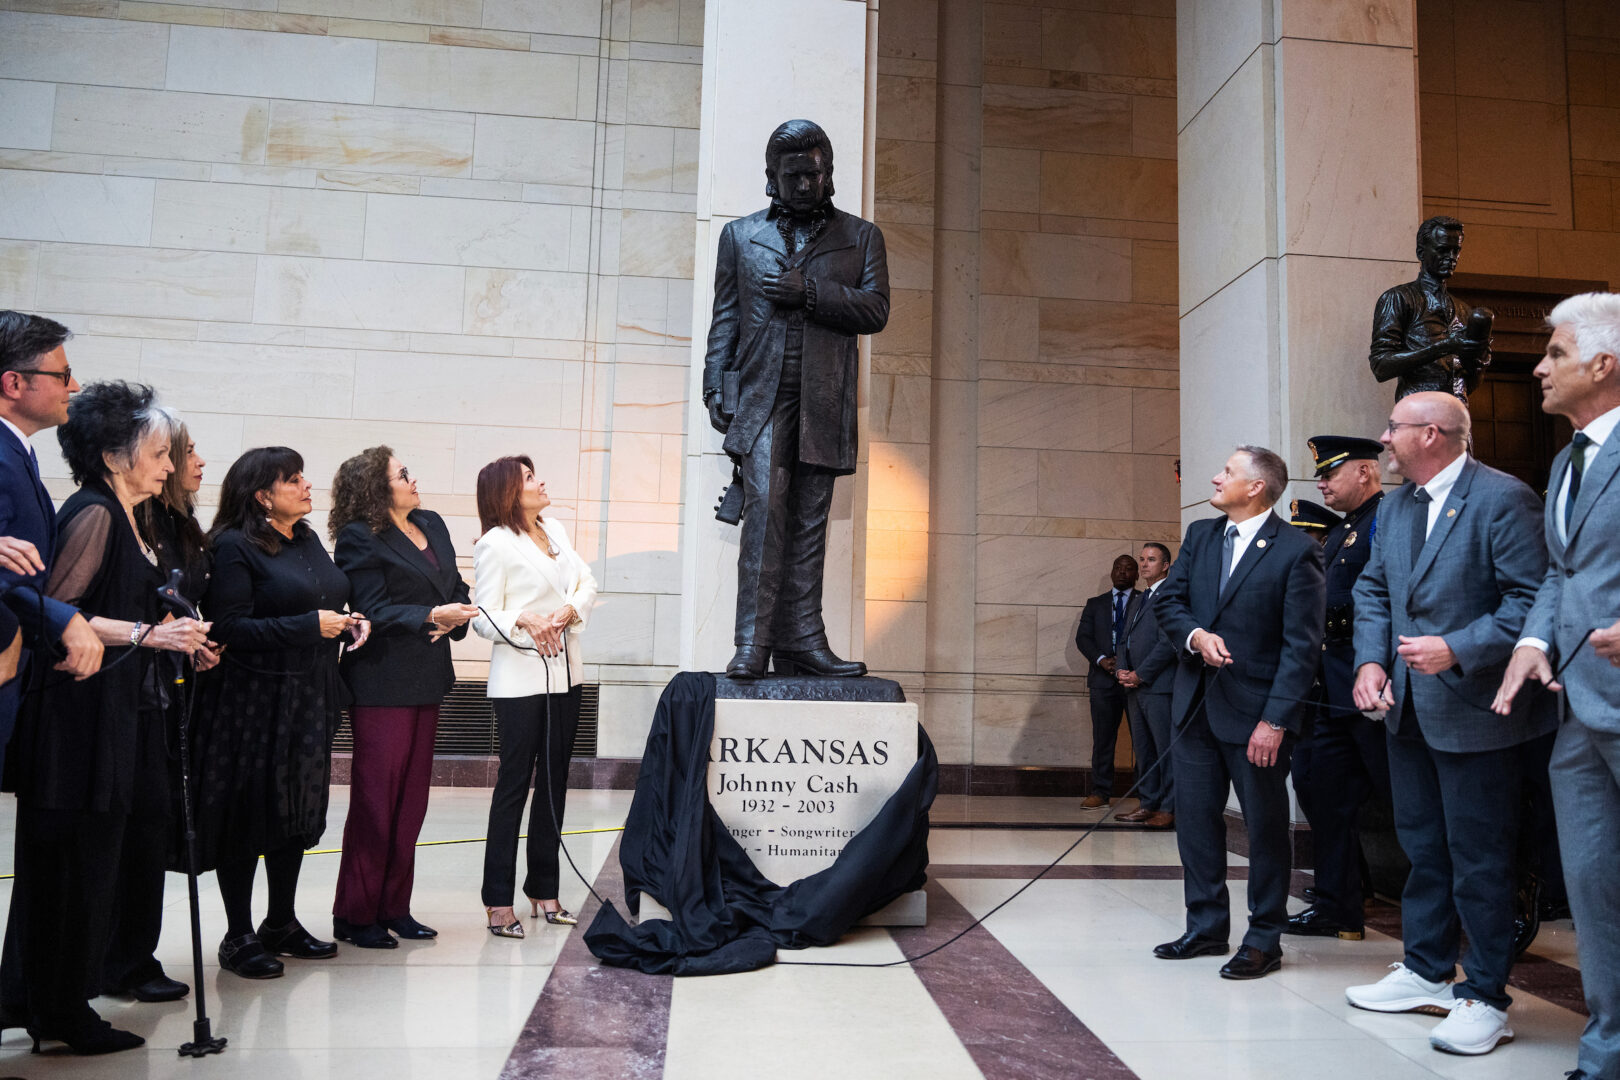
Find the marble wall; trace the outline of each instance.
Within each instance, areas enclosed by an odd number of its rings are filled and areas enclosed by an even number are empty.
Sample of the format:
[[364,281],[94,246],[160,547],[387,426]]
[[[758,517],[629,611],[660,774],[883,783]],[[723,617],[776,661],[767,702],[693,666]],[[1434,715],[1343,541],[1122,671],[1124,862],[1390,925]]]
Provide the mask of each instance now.
[[1422,189],[1425,212],[1455,214],[1467,224],[1462,270],[1467,273],[1608,281],[1611,288],[1620,286],[1620,8],[1606,0],[1420,0],[1417,9],[1418,70],[1422,124]]
[[[639,755],[652,700],[677,665],[680,579],[679,539],[702,49],[703,0],[209,0],[172,4],[102,0],[5,0],[0,5],[0,305],[50,313],[77,331],[69,353],[79,379],[142,378],[187,415],[214,483],[244,447],[285,442],[305,453],[321,520],[337,462],[365,446],[387,441],[417,476],[426,506],[446,515],[468,571],[477,524],[473,493],[479,466],[506,452],[534,455],[562,520],[604,587],[589,635],[590,677],[602,682],[602,754]],[[48,433],[39,440],[53,494],[71,490]],[[486,654],[476,640],[457,653],[464,671],[478,675]]]
[[873,342],[866,580],[866,660],[923,703],[923,718],[945,762],[1076,767],[1090,762],[1089,708],[1073,633],[1085,599],[1106,589],[1111,560],[1149,540],[1178,540],[1177,206],[1174,4],[1168,0],[1011,2],[884,0],[879,30],[876,216],[888,239],[894,300],[890,328]]

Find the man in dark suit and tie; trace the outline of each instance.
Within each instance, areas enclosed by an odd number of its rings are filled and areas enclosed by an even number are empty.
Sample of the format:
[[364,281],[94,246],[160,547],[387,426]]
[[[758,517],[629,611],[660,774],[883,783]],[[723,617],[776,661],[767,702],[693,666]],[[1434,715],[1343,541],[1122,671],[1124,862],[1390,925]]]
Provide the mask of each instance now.
[[1296,796],[1311,826],[1315,861],[1314,902],[1310,908],[1289,918],[1285,933],[1357,940],[1364,938],[1362,863],[1357,819],[1362,806],[1375,791],[1388,792],[1388,769],[1383,730],[1354,707],[1353,587],[1369,558],[1376,532],[1376,513],[1383,496],[1378,462],[1383,448],[1376,440],[1347,436],[1319,435],[1307,442],[1314,458],[1317,486],[1329,508],[1346,516],[1323,539],[1327,597],[1326,628],[1318,675],[1320,701],[1310,730],[1296,750],[1292,774]]
[[1155,955],[1170,960],[1227,953],[1230,925],[1224,814],[1229,790],[1236,789],[1249,840],[1248,929],[1236,954],[1220,971],[1230,979],[1255,979],[1279,968],[1291,864],[1287,778],[1290,753],[1304,720],[1323,635],[1324,583],[1321,545],[1271,512],[1287,485],[1287,466],[1277,454],[1257,446],[1239,446],[1212,481],[1216,492],[1209,502],[1225,516],[1195,522],[1188,528],[1178,560],[1154,600],[1158,622],[1179,653],[1171,707],[1176,733],[1171,753],[1176,783],[1177,837],[1183,868],[1188,931],[1179,939],[1154,948]]
[[[1521,698],[1534,696],[1524,685],[1528,678],[1560,693],[1562,716],[1550,765],[1559,836],[1589,1018],[1580,1043],[1575,1080],[1620,1078],[1620,925],[1616,925],[1614,896],[1620,889],[1620,840],[1614,828],[1620,817],[1620,566],[1614,539],[1620,523],[1620,295],[1592,293],[1565,299],[1548,316],[1554,331],[1535,373],[1541,382],[1544,412],[1566,416],[1577,429],[1572,442],[1554,461],[1542,525],[1550,562],[1493,705],[1498,715],[1510,716]],[[1554,664],[1564,667],[1560,682],[1554,682]]]
[[1167,546],[1149,541],[1139,554],[1140,582],[1147,588],[1132,595],[1126,614],[1126,626],[1118,658],[1117,679],[1126,692],[1126,704],[1137,765],[1139,805],[1136,810],[1118,816],[1118,821],[1143,824],[1151,828],[1168,828],[1174,825],[1174,775],[1167,755],[1171,726],[1171,697],[1175,668],[1175,648],[1160,630],[1151,600],[1170,570],[1172,560]]
[[[1397,401],[1382,440],[1390,455],[1389,467],[1408,482],[1384,498],[1377,515],[1378,542],[1354,589],[1356,679],[1352,698],[1361,710],[1387,709],[1385,723],[1397,837],[1413,866],[1402,895],[1404,959],[1379,983],[1350,987],[1345,996],[1355,1007],[1386,1012],[1422,1011],[1446,1014],[1430,1035],[1431,1046],[1450,1053],[1483,1054],[1513,1035],[1507,1021],[1507,977],[1512,963],[1516,848],[1522,804],[1524,744],[1554,728],[1555,713],[1523,699],[1504,717],[1490,708],[1547,566],[1539,500],[1523,482],[1478,463],[1466,453],[1471,422],[1466,406],[1446,392],[1421,392]],[[1467,981],[1452,985],[1462,931],[1468,935]]]
[[1120,555],[1111,568],[1112,589],[1088,600],[1083,610],[1076,636],[1076,645],[1091,665],[1087,679],[1092,725],[1092,791],[1080,805],[1087,810],[1105,809],[1111,801],[1114,775],[1114,761],[1118,730],[1125,713],[1125,690],[1117,680],[1117,653],[1124,635],[1127,611],[1138,575],[1137,562],[1131,555]]
[[[65,654],[56,667],[83,679],[99,670],[103,646],[84,618],[70,606],[43,596],[55,540],[55,508],[40,478],[37,460],[28,441],[33,434],[65,422],[70,394],[79,389],[67,363],[64,344],[70,332],[58,322],[39,316],[0,310],[0,428],[0,500],[0,534],[12,539],[23,569],[8,559],[0,562],[0,594],[20,623],[26,648],[22,666],[26,668],[28,650]],[[0,769],[15,720],[23,678],[17,677],[0,687]]]

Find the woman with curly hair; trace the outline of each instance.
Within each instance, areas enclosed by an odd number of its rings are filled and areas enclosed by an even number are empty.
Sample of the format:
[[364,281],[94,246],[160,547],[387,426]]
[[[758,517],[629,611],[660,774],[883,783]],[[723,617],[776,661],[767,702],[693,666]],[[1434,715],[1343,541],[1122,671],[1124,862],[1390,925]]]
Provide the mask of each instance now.
[[422,508],[414,479],[388,446],[376,446],[342,462],[333,481],[329,529],[336,545],[336,562],[349,578],[351,600],[371,617],[374,638],[369,649],[346,656],[341,669],[354,699],[350,714],[354,738],[350,805],[333,908],[335,937],[363,948],[396,948],[395,934],[408,939],[430,939],[438,933],[410,916],[415,846],[427,809],[439,707],[455,680],[449,640],[462,638],[476,610],[456,565],[456,552],[440,516]]
[[[215,868],[228,926],[218,954],[221,967],[245,978],[273,978],[284,974],[279,956],[323,960],[337,954],[336,943],[315,939],[296,918],[295,901],[303,855],[324,833],[330,783],[331,743],[347,696],[339,673],[340,652],[364,645],[371,625],[359,611],[347,612],[350,586],[305,520],[313,505],[301,455],[284,445],[247,450],[227,471],[211,533],[215,565],[203,606],[213,619],[213,636],[224,648],[222,664],[200,680],[195,755],[198,795],[196,850],[200,868]],[[266,917],[255,931],[251,915],[253,884],[262,855],[269,895]]]
[[[168,425],[154,407],[151,387],[120,382],[91,383],[73,398],[57,438],[78,488],[58,513],[57,549],[44,594],[77,608],[106,647],[101,671],[86,679],[50,672],[25,700],[11,748],[17,791],[16,889],[8,931],[16,940],[26,994],[27,1027],[34,1040],[62,1040],[77,1054],[98,1054],[139,1047],[142,1037],[110,1026],[88,1004],[91,988],[99,985],[114,905],[151,903],[156,883],[154,919],[161,918],[162,881],[167,858],[170,793],[165,738],[166,681],[155,649],[191,654],[204,646],[209,625],[187,618],[164,622],[156,591],[164,580],[155,555],[136,527],[135,506],[159,492],[171,470]],[[182,995],[188,987],[165,977],[160,966],[149,977]]]

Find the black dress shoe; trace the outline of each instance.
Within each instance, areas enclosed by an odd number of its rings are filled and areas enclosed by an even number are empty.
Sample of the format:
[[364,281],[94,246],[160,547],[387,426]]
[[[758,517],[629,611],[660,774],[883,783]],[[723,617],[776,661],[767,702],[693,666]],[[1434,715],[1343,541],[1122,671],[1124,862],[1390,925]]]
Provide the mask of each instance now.
[[153,1003],[174,1001],[183,998],[189,993],[190,987],[186,984],[162,974],[138,984],[126,987],[124,991],[140,1002]]
[[64,1042],[74,1054],[84,1056],[107,1054],[136,1048],[145,1044],[145,1038],[130,1032],[114,1028],[86,1005],[84,1013],[63,1021],[55,1022],[43,1020],[29,1027],[28,1032],[33,1039],[32,1053],[39,1053],[41,1041]]
[[1156,946],[1153,951],[1155,956],[1162,959],[1182,960],[1208,955],[1224,955],[1230,950],[1227,942],[1201,936],[1190,931],[1177,940]]
[[763,677],[771,654],[770,647],[750,645],[740,645],[726,669],[725,673],[727,677],[738,679],[757,679]]
[[1331,916],[1322,908],[1314,906],[1289,917],[1282,932],[1302,936],[1335,937],[1344,940],[1364,940],[1364,927],[1348,925]]
[[341,918],[334,917],[333,933],[337,940],[347,942],[361,948],[378,949],[390,949],[397,948],[399,942],[379,924],[358,925]]
[[278,928],[269,928],[264,922],[259,925],[257,936],[267,950],[279,956],[288,956],[300,959],[326,959],[335,956],[338,950],[335,942],[322,941],[314,938],[296,919],[285,926]]
[[1318,898],[1317,890],[1313,887],[1307,886],[1302,891],[1302,897],[1306,902],[1314,905]]
[[281,977],[284,972],[284,964],[269,952],[255,934],[245,934],[238,937],[225,939],[219,947],[218,956],[221,967],[245,978],[254,979],[267,979]]
[[379,924],[387,930],[392,931],[402,939],[423,940],[435,938],[438,933],[434,928],[428,927],[407,914],[401,918],[389,920],[384,920]]
[[860,677],[867,673],[866,665],[862,662],[839,659],[829,648],[823,647],[816,649],[775,653],[772,663],[774,673],[785,676],[806,675],[840,677]]
[[1539,932],[1541,921],[1541,903],[1542,887],[1535,875],[1528,875],[1525,881],[1521,883],[1515,894],[1515,915],[1513,927],[1513,955],[1515,959],[1523,955],[1534,941]]
[[1223,979],[1242,980],[1255,979],[1280,969],[1282,956],[1280,951],[1274,954],[1267,954],[1252,946],[1242,945],[1231,960],[1221,967],[1219,974]]

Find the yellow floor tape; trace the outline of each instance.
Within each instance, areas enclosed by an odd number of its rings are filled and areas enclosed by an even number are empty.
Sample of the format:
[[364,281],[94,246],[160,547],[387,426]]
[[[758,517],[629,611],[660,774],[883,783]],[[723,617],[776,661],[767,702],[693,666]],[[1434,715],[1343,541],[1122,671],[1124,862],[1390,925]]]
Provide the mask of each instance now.
[[[438,846],[485,842],[487,837],[450,840],[420,841],[414,846],[421,847]],[[586,829],[564,830],[560,835],[567,836],[623,831],[623,826]],[[309,849],[305,854],[332,854],[339,853],[343,850],[339,847],[324,849]],[[14,879],[15,874],[0,874],[0,880],[9,880]],[[519,839],[526,839],[528,834],[520,834]]]

